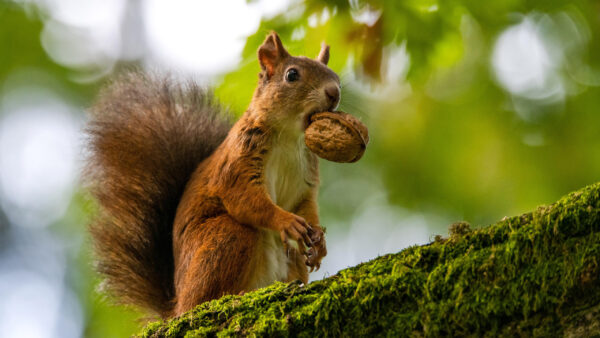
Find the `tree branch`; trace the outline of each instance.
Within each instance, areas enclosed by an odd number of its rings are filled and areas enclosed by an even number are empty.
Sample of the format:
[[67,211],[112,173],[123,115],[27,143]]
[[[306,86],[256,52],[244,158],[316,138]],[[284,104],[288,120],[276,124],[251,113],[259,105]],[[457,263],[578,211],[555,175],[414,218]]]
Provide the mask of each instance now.
[[332,277],[306,285],[278,283],[242,296],[228,296],[201,305],[179,318],[166,322],[152,323],[142,332],[142,336],[163,336],[172,337],[213,335],[306,336],[356,336],[389,335],[393,336],[500,335],[587,336],[600,333],[600,182],[570,194],[552,205],[538,207],[535,211],[503,220],[490,226],[472,231],[466,223],[453,224],[449,238],[438,238],[428,245],[411,247],[396,254],[387,255],[342,271]]

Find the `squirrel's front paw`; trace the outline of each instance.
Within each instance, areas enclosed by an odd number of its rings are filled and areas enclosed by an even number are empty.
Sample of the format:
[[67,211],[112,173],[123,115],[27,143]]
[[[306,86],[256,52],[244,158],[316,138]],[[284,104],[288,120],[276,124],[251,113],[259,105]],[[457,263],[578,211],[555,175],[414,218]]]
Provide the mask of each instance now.
[[311,246],[307,253],[307,257],[306,264],[310,268],[310,272],[312,272],[319,269],[322,258],[327,255],[326,243],[324,233],[320,228],[316,227],[312,229],[311,238]]
[[311,248],[312,244],[311,234],[313,232],[311,227],[304,218],[301,217],[292,213],[286,212],[279,216],[277,220],[277,227],[279,230],[281,238],[287,252],[289,245],[289,240],[291,239],[298,242],[298,249],[301,254],[306,254],[305,249],[305,245]]

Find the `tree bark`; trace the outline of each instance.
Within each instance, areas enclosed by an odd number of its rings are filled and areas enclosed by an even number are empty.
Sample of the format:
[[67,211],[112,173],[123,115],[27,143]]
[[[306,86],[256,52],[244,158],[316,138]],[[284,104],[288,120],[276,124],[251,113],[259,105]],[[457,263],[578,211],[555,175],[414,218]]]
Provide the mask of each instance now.
[[466,223],[453,223],[448,239],[439,237],[430,244],[408,248],[396,254],[386,255],[344,270],[331,277],[305,285],[298,283],[280,283],[240,296],[229,296],[202,304],[185,315],[167,322],[153,322],[140,335],[147,337],[160,337],[252,335],[265,336],[438,336],[457,335],[494,336],[591,336],[600,334],[600,182],[570,194],[552,205],[538,207],[535,211],[518,216],[504,219],[495,224],[474,230]]

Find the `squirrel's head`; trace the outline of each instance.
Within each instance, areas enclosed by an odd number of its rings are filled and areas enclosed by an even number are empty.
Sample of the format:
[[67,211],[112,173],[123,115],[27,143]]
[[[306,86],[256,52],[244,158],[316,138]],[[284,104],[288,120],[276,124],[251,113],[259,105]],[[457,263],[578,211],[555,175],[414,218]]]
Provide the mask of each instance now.
[[311,115],[318,112],[336,110],[340,100],[340,80],[336,73],[327,67],[329,56],[329,46],[323,44],[317,59],[313,59],[301,56],[297,57],[291,56],[285,49],[278,35],[273,31],[258,49],[258,59],[262,70],[259,75],[259,84],[253,98],[254,107],[266,113],[268,118],[274,127],[295,128],[302,130],[308,125],[308,121]]

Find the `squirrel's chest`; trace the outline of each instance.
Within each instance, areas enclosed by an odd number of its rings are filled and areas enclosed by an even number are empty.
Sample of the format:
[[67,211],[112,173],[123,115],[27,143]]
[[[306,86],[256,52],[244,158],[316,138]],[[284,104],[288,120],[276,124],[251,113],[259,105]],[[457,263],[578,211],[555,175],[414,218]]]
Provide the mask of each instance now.
[[281,142],[274,145],[267,158],[265,169],[265,174],[267,189],[270,196],[274,203],[286,210],[291,211],[298,204],[308,188],[307,182],[310,181],[308,159],[304,143],[301,139],[297,142]]

